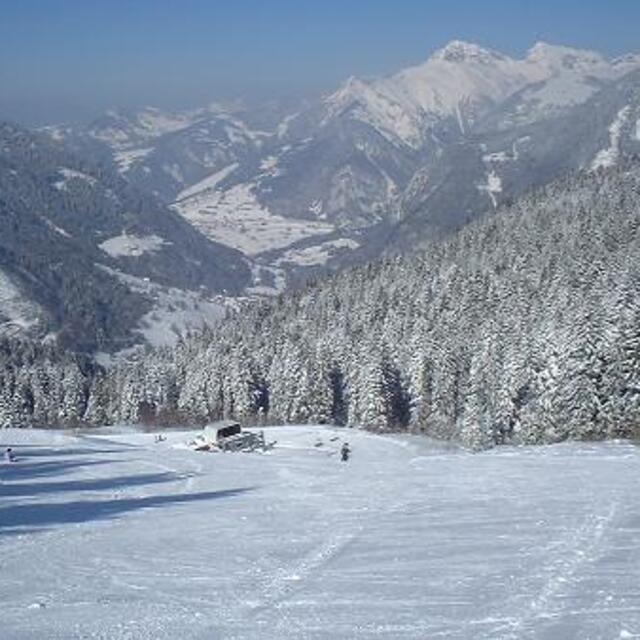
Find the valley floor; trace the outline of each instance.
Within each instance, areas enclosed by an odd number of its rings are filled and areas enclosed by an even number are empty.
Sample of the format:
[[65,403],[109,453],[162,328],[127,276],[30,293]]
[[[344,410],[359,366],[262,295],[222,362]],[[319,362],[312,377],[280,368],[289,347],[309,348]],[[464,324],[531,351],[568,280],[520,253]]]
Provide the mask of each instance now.
[[[40,431],[0,431],[0,446],[15,446],[19,462],[0,465],[0,635],[4,640],[67,639],[360,639],[559,639],[640,638],[640,447],[625,443],[499,449],[476,455],[413,437],[383,437],[322,427],[268,428],[267,439],[279,442],[269,454],[196,453],[182,446],[190,434],[173,432],[164,443],[154,443],[153,435],[115,429],[79,435]],[[350,441],[355,455],[344,465],[336,455],[343,437]]]

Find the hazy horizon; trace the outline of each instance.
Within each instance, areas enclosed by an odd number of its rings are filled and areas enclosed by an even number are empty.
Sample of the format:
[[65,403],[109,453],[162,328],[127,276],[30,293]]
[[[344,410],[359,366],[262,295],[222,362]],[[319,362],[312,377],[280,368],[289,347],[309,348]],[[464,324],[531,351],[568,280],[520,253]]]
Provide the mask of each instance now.
[[424,60],[434,50],[455,39],[474,42],[513,56],[521,56],[537,41],[596,50],[610,57],[639,50],[636,26],[640,18],[640,4],[630,0],[577,2],[573,0],[536,2],[493,0],[481,4],[467,0],[455,2],[406,0],[341,3],[331,0],[319,4],[277,0],[267,3],[243,0],[234,3],[164,0],[129,3],[122,0],[88,3],[77,0],[29,0],[4,8],[0,28],[0,118],[31,125],[90,119],[111,108],[134,108],[146,105],[167,109],[191,108],[216,100],[241,98],[255,101],[311,96],[333,89],[348,76],[382,76]]

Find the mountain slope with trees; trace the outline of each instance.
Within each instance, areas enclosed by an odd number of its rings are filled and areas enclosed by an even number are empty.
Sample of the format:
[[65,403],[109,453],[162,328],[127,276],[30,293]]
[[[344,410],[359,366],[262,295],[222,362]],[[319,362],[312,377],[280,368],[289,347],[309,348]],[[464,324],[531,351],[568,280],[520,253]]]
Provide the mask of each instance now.
[[[127,276],[181,289],[239,292],[249,281],[249,270],[239,252],[209,241],[175,213],[152,198],[139,192],[116,172],[70,153],[45,137],[11,124],[0,124],[0,300],[4,281],[39,310],[39,322],[31,328],[31,334],[40,337],[50,332],[65,346],[81,351],[109,350],[129,345],[135,341],[132,331],[140,317],[153,306],[153,301],[130,286]],[[0,307],[0,336],[3,332],[4,314]]]
[[95,421],[181,420],[203,421],[225,415],[249,421],[286,422],[335,422],[377,430],[407,429],[480,447],[505,442],[551,442],[569,438],[619,437],[639,432],[640,412],[640,166],[636,162],[611,170],[578,174],[533,193],[496,214],[472,224],[448,240],[430,245],[423,253],[357,268],[237,315],[213,331],[191,338],[172,350],[152,353],[148,358],[116,370],[96,386],[101,414],[90,417]]
[[181,341],[175,348],[160,349],[107,372],[92,370],[59,354],[23,358],[25,347],[7,342],[3,348],[3,376],[0,385],[2,424],[194,423],[229,415],[250,423],[339,423],[378,431],[409,430],[478,447],[506,443],[542,443],[569,439],[617,438],[639,434],[640,417],[640,164],[627,162],[614,169],[576,174],[530,195],[417,254],[359,267],[270,301],[246,307],[215,328]]

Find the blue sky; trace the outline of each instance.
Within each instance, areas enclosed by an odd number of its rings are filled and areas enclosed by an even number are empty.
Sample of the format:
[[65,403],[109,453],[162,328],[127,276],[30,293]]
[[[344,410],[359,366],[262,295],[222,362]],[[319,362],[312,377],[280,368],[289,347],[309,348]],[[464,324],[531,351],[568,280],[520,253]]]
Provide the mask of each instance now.
[[538,40],[597,49],[611,55],[640,50],[640,0],[322,0],[0,0],[0,116],[31,124],[90,117],[109,107],[154,104],[165,107],[193,106],[216,98],[243,96],[257,98],[303,94],[328,90],[350,75],[381,75],[422,60],[434,49],[455,38],[473,41],[512,54],[521,54]]

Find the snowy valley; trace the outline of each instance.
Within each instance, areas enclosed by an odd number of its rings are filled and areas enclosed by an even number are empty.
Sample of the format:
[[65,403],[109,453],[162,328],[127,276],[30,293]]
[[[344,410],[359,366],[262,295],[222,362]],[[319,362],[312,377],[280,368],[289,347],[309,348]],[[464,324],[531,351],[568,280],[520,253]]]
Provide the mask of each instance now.
[[[640,58],[634,53],[611,60],[598,53],[539,42],[520,59],[462,41],[454,41],[431,54],[424,62],[383,78],[368,79],[350,78],[334,91],[318,99],[265,110],[259,105],[219,104],[173,113],[150,107],[136,111],[112,111],[90,123],[47,128],[49,135],[84,153],[110,159],[114,167],[133,184],[156,195],[211,240],[241,251],[252,266],[254,290],[275,293],[326,271],[336,271],[354,263],[422,245],[569,171],[615,164],[616,160],[640,152],[635,126],[640,119],[637,95]],[[627,115],[613,138],[610,131],[622,111]]]
[[[276,295],[317,277],[375,259],[418,249],[544,184],[574,171],[611,169],[640,153],[640,58],[632,54],[611,60],[595,52],[539,43],[519,59],[469,43],[455,41],[431,54],[424,62],[383,78],[350,80],[318,99],[265,107],[232,102],[173,112],[150,107],[134,110],[113,110],[90,122],[50,126],[36,132],[5,123],[0,129],[0,212],[8,229],[0,240],[1,300],[0,335],[51,340],[80,352],[99,354],[102,362],[115,361],[150,345],[171,344],[190,331],[213,324],[245,300]],[[43,263],[55,265],[56,274],[43,274]]]

